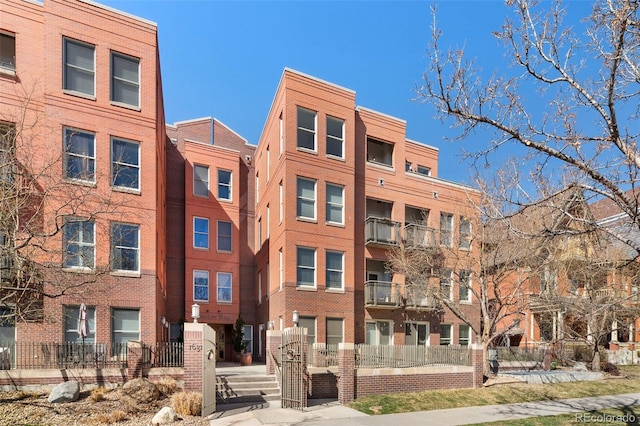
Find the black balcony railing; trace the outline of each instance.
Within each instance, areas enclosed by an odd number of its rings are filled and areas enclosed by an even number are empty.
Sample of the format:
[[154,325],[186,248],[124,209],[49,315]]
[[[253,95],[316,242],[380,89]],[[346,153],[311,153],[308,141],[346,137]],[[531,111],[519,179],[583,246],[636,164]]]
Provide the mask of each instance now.
[[365,244],[395,245],[399,245],[399,237],[400,223],[385,218],[373,217],[368,217],[365,222]]
[[401,296],[399,289],[399,285],[395,283],[383,281],[367,281],[365,284],[365,305],[371,307],[395,308],[400,306]]

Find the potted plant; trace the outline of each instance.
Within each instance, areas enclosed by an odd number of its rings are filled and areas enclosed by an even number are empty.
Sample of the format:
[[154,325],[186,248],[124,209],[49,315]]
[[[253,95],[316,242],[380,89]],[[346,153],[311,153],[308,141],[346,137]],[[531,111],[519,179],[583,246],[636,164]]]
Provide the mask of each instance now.
[[[244,337],[244,327],[245,323],[241,316],[238,317],[233,328],[231,334],[231,340],[233,348],[234,354],[234,361],[243,364],[247,362],[245,355],[252,356],[246,352],[246,344],[243,339]],[[242,358],[245,358],[244,363]]]

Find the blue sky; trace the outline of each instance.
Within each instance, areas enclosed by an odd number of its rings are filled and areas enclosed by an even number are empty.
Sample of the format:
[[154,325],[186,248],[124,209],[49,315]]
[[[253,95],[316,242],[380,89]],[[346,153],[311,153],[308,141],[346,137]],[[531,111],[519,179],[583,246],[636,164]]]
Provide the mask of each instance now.
[[[443,140],[450,132],[447,125],[433,119],[434,111],[430,105],[413,101],[414,91],[427,67],[426,51],[431,23],[430,1],[250,1],[104,0],[98,2],[158,23],[167,123],[208,116],[215,117],[254,144],[258,141],[283,69],[288,67],[356,91],[356,104],[407,120],[407,137],[440,148],[440,178],[468,183],[468,169],[461,164],[460,145]],[[445,32],[444,45],[463,46],[473,56],[478,57],[484,69],[491,73],[495,67],[504,68],[503,50],[491,33],[499,28],[508,12],[502,1],[445,0],[438,3],[438,24]]]

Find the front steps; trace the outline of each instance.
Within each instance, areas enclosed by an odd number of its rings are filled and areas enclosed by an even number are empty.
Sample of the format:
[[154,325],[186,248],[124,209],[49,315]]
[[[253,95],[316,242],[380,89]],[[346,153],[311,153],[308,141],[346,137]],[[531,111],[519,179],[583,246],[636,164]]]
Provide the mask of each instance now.
[[275,376],[271,376],[262,374],[249,375],[243,374],[223,374],[216,375],[216,413],[223,412],[227,415],[234,414],[251,409],[267,408],[271,403],[279,407],[280,395],[280,390]]

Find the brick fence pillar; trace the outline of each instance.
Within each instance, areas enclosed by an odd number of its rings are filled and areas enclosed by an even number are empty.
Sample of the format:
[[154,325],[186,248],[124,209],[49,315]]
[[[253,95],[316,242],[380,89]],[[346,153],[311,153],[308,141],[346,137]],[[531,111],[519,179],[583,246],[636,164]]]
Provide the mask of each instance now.
[[127,344],[127,376],[128,380],[143,377],[144,360],[143,353],[143,346],[142,342],[136,341],[129,341]]
[[355,400],[355,345],[352,343],[338,343],[338,378],[337,382],[338,388],[338,401],[343,405]]
[[485,363],[483,351],[483,345],[478,343],[471,344],[471,352],[472,364],[474,369],[473,374],[473,387],[477,388],[482,386],[484,381],[484,367]]
[[193,323],[184,323],[184,391],[202,392],[203,386],[202,380],[204,367],[203,362],[202,348],[203,344],[203,324]]
[[282,341],[282,331],[278,330],[266,330],[266,374],[271,375],[275,375],[275,365],[269,353],[271,353],[274,357],[278,358],[278,351]]

